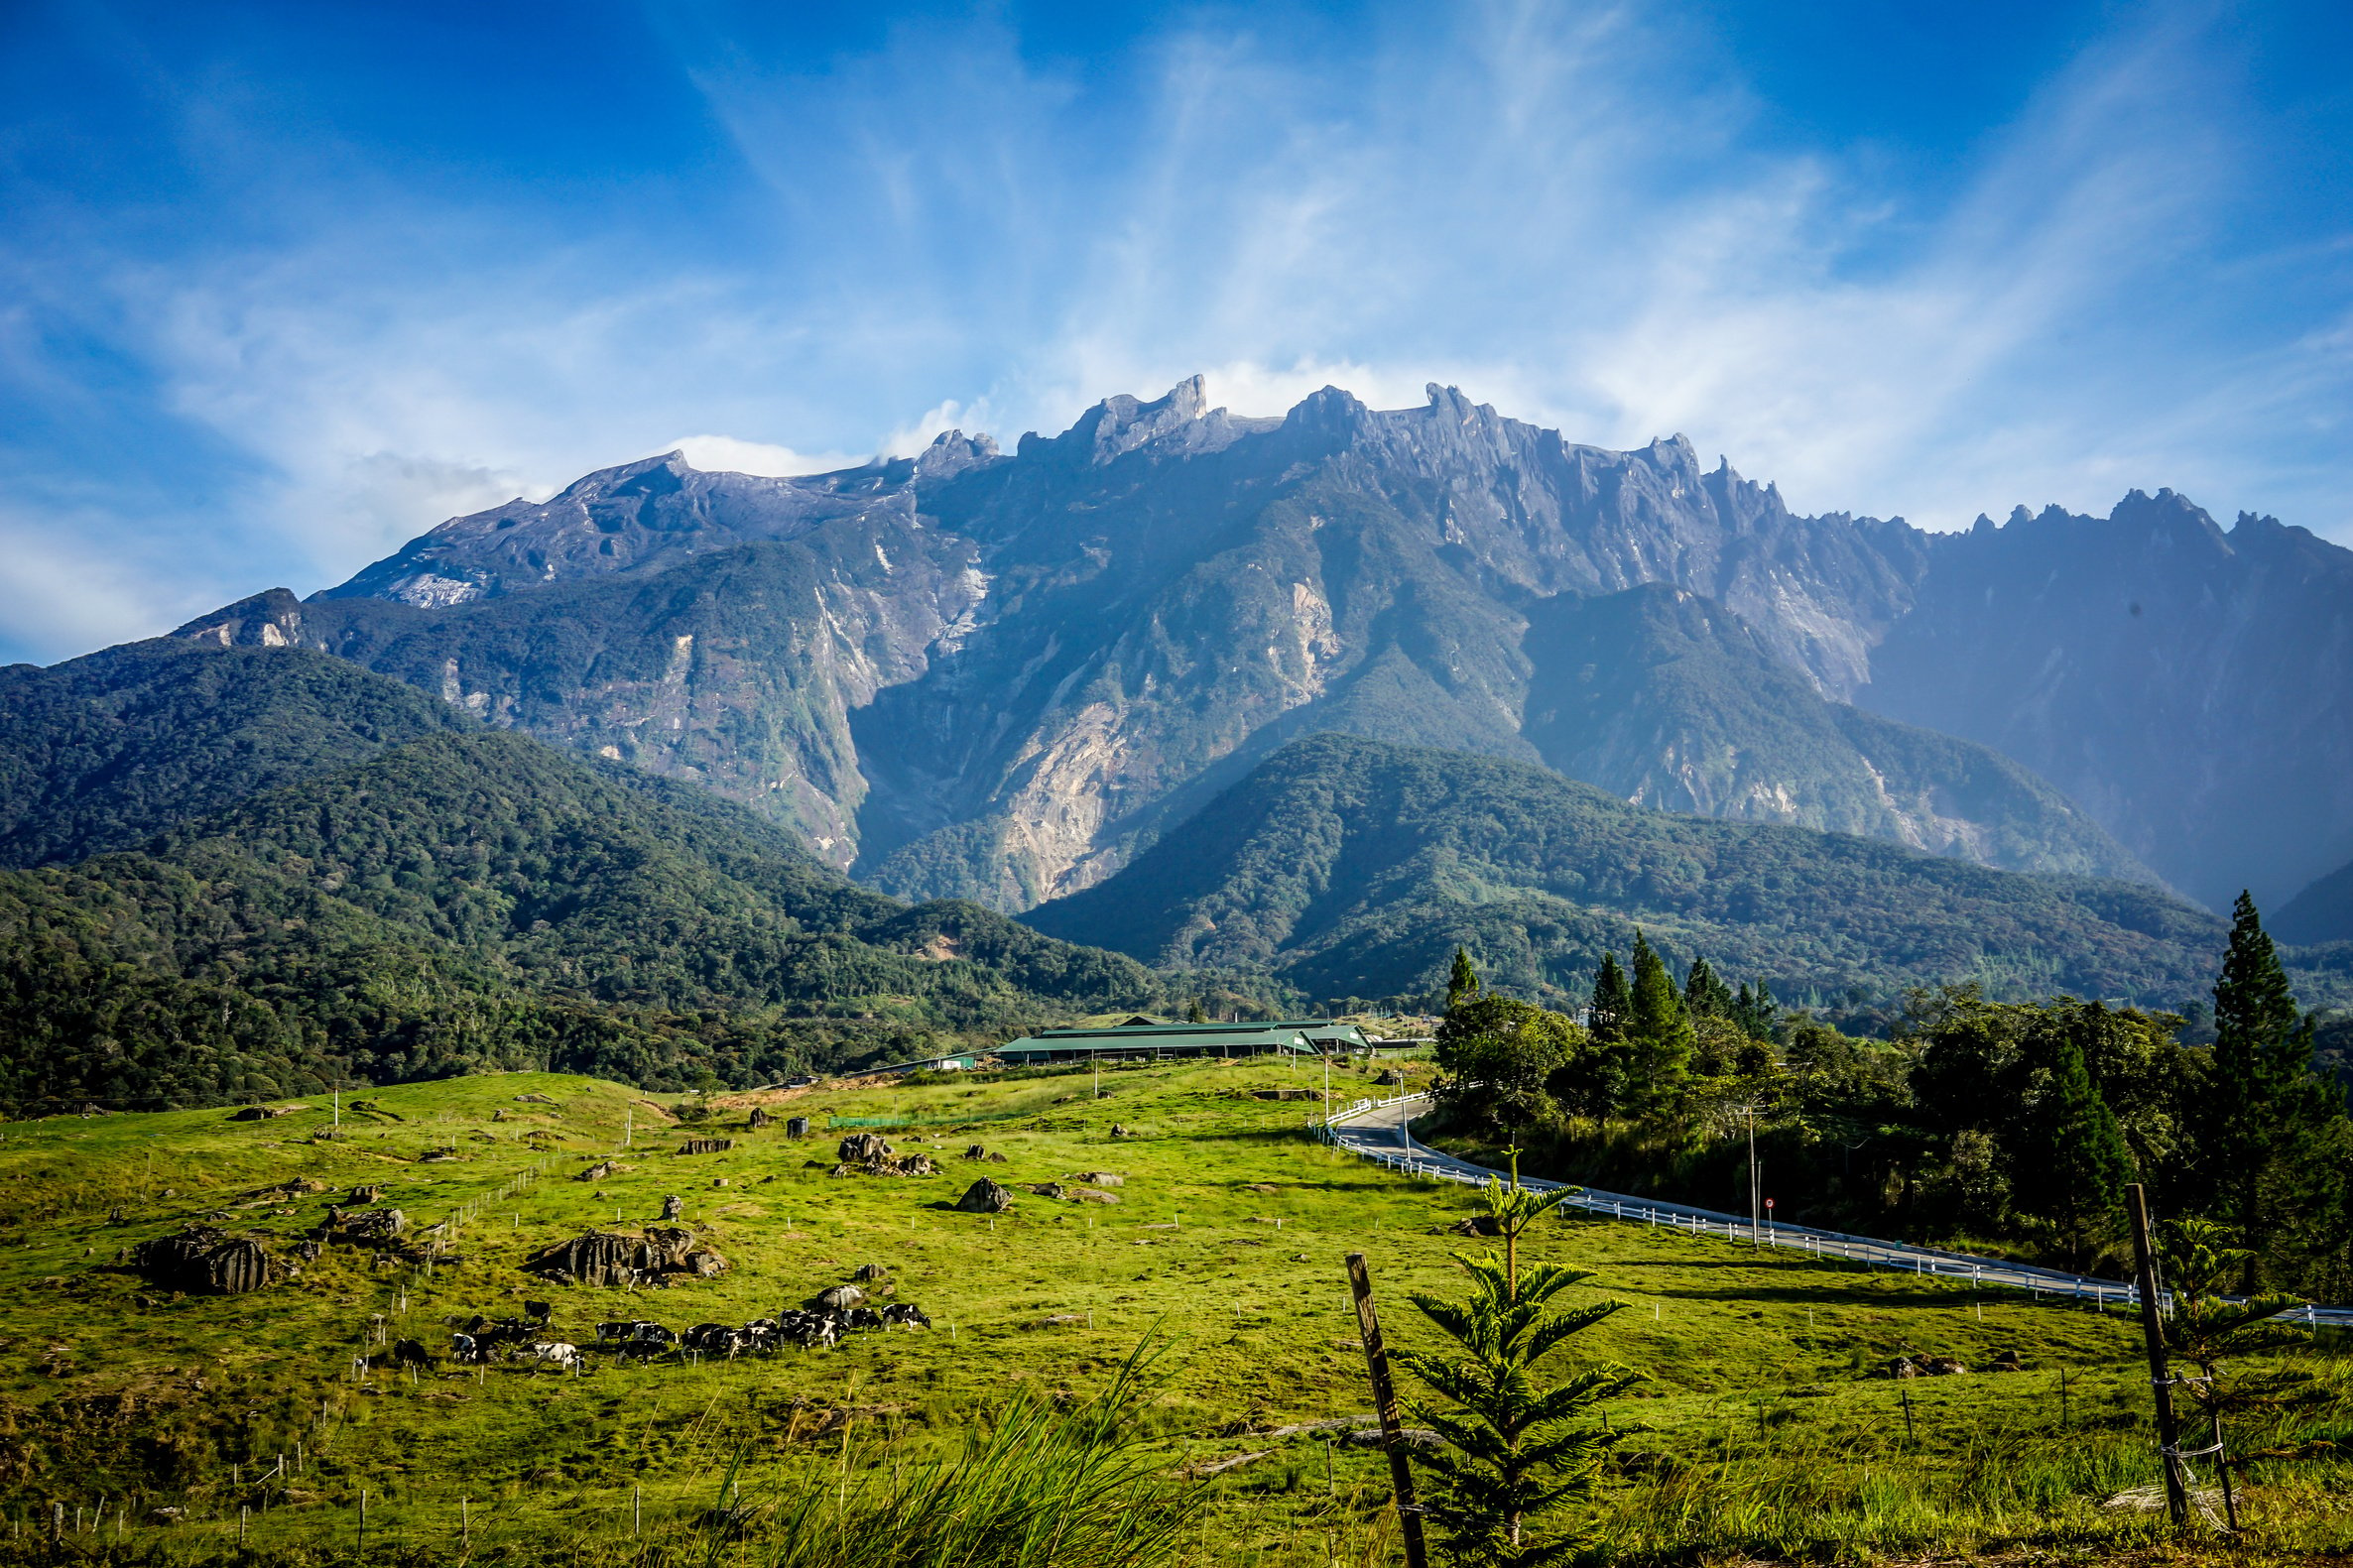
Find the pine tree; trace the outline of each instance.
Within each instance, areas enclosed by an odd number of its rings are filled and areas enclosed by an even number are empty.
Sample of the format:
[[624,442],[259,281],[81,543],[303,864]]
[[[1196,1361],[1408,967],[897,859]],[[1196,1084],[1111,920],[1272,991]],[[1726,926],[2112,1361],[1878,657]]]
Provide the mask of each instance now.
[[2204,1152],[2215,1203],[2249,1257],[2245,1286],[2252,1290],[2259,1272],[2253,1260],[2269,1243],[2273,1217],[2266,1200],[2281,1154],[2302,1139],[2301,1117],[2285,1115],[2314,1097],[2298,1091],[2311,1069],[2311,1031],[2300,1025],[2295,1002],[2272,940],[2263,929],[2252,896],[2243,891],[2237,901],[2225,963],[2214,987],[2216,1034]]
[[1400,1353],[1400,1361],[1452,1405],[1420,1412],[1446,1443],[1418,1456],[1440,1480],[1424,1515],[1443,1532],[1438,1543],[1441,1560],[1467,1568],[1538,1568],[1569,1555],[1580,1542],[1544,1516],[1591,1491],[1595,1460],[1623,1435],[1609,1427],[1570,1424],[1599,1401],[1625,1391],[1639,1379],[1618,1366],[1595,1366],[1548,1387],[1536,1366],[1572,1336],[1624,1308],[1611,1299],[1562,1310],[1548,1304],[1560,1290],[1592,1278],[1589,1272],[1554,1264],[1520,1264],[1521,1233],[1565,1200],[1521,1188],[1516,1171],[1509,1186],[1491,1179],[1486,1204],[1505,1243],[1505,1256],[1454,1257],[1472,1280],[1471,1298],[1458,1302],[1416,1292],[1412,1301],[1455,1344],[1458,1354]]
[[1454,952],[1447,984],[1447,1011],[1451,1013],[1480,994],[1481,984],[1465,948],[1458,945]]
[[1732,1021],[1754,1039],[1771,1042],[1775,1039],[1779,1022],[1777,1005],[1766,983],[1760,980],[1754,990],[1744,981],[1739,988],[1730,1016]]
[[1686,1012],[1695,1021],[1702,1018],[1721,1018],[1735,1021],[1736,998],[1704,958],[1695,957],[1685,983],[1683,995]]
[[1631,1007],[1630,989],[1626,977],[1613,952],[1606,952],[1592,982],[1587,1024],[1588,1031],[1595,1044],[1614,1047],[1623,1042]]
[[1638,928],[1635,941],[1632,984],[1626,1034],[1630,1060],[1629,1094],[1638,1112],[1656,1113],[1673,1106],[1687,1078],[1695,1038],[1692,1025],[1665,963]]
[[2124,1185],[2132,1178],[2131,1159],[2116,1119],[2093,1085],[2083,1052],[2076,1041],[2062,1034],[2053,1046],[2045,1083],[2033,1117],[2034,1146],[2019,1166],[2016,1190],[2027,1207],[2057,1223],[2073,1262],[2088,1263],[2098,1232],[2119,1211]]

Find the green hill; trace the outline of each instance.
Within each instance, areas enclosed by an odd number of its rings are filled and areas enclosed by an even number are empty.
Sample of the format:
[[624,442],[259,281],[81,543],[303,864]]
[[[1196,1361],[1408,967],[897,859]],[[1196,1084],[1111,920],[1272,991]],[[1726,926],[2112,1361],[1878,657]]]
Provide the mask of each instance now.
[[807,1062],[863,1052],[917,1054],[929,1029],[990,1028],[1153,998],[1154,979],[1128,958],[1054,941],[971,905],[907,905],[855,887],[813,861],[787,833],[720,799],[613,765],[581,762],[520,735],[480,732],[417,740],[355,767],[259,795],[126,851],[68,866],[0,873],[0,1101],[19,1108],[90,1098],[117,1104],[201,1103],[489,1067],[573,1066],[650,1083],[767,1080]]
[[0,866],[74,861],[105,850],[131,847],[162,828],[229,805],[252,794],[367,760],[391,745],[475,728],[471,720],[425,692],[314,651],[289,647],[224,648],[187,640],[159,639],[116,648],[47,668],[21,664],[0,668]]
[[[1112,879],[1027,915],[1043,932],[1088,939],[1160,963],[1264,964],[1314,998],[1373,998],[1426,992],[1459,942],[1496,981],[1543,998],[1577,1000],[1604,948],[1626,951],[1636,925],[1681,961],[1700,953],[1736,977],[1767,979],[1785,1000],[1885,994],[1910,986],[1978,980],[1995,996],[2064,992],[2177,1006],[2203,993],[2216,970],[2224,929],[2211,915],[2144,884],[2011,874],[1863,838],[1646,810],[1538,767],[1325,734],[1289,745]],[[2322,1003],[2336,975],[2302,999]]]

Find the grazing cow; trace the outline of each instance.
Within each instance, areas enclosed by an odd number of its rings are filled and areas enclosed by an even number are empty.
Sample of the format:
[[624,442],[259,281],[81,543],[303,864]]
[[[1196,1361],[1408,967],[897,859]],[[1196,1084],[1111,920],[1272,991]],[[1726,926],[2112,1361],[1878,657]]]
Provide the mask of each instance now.
[[745,1324],[742,1330],[751,1350],[772,1353],[781,1345],[783,1337],[782,1325],[776,1319],[764,1318]]
[[827,1315],[802,1310],[787,1311],[779,1322],[779,1331],[782,1338],[806,1349],[829,1347],[836,1342],[840,1329],[838,1322]]
[[535,1342],[522,1347],[518,1353],[519,1358],[534,1363],[535,1374],[539,1363],[553,1364],[566,1372],[577,1371],[582,1359],[576,1347],[568,1343],[558,1342]]
[[648,1321],[632,1322],[620,1350],[622,1356],[650,1360],[671,1351],[676,1345],[678,1337],[660,1324]]
[[717,1323],[702,1323],[687,1329],[681,1337],[681,1346],[689,1350],[732,1358],[748,1347],[748,1338],[741,1330]]
[[450,1353],[453,1362],[463,1365],[483,1363],[489,1359],[488,1351],[471,1335],[464,1332],[453,1332],[451,1336]]
[[846,1318],[846,1326],[852,1330],[878,1329],[883,1327],[885,1321],[881,1314],[870,1308],[861,1306],[850,1309]]
[[553,1307],[551,1302],[526,1299],[523,1303],[525,1321],[538,1325],[546,1325],[552,1321]]
[[594,1329],[597,1343],[604,1344],[627,1340],[636,1324],[630,1320],[612,1320],[595,1324]]
[[403,1338],[393,1342],[389,1358],[396,1367],[412,1368],[422,1372],[431,1370],[435,1364],[434,1359],[423,1344],[413,1339]]
[[919,1306],[912,1303],[899,1302],[890,1304],[883,1309],[882,1315],[886,1323],[902,1325],[914,1328],[929,1328],[931,1322]]

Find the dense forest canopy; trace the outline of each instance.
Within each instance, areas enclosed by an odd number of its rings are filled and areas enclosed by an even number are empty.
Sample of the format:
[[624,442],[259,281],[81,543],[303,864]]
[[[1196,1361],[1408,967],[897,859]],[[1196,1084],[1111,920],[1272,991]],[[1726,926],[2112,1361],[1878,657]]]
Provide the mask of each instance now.
[[1055,941],[968,904],[911,906],[855,887],[810,859],[787,834],[728,802],[616,766],[584,763],[518,735],[480,731],[416,740],[356,767],[258,795],[127,850],[66,867],[0,873],[0,1102],[21,1110],[77,1103],[178,1104],[313,1092],[329,1084],[527,1065],[606,1074],[656,1086],[761,1081],[846,1058],[920,1054],[933,1031],[994,1033],[1100,1006],[1146,1007],[1160,998],[1160,981],[1129,958]]
[[2033,1002],[1991,1002],[1973,985],[1916,991],[1887,1040],[1856,1038],[1805,1013],[1778,1010],[1763,987],[1731,986],[1702,958],[1677,983],[1659,954],[1638,933],[1629,974],[1611,953],[1598,966],[1582,1021],[1483,987],[1466,953],[1455,971],[1438,1036],[1437,1137],[1524,1147],[1535,1171],[1611,1190],[1652,1193],[1745,1214],[1750,1208],[1749,1133],[1764,1183],[1784,1220],[2014,1254],[2084,1269],[2122,1263],[2122,1186],[2139,1180],[2164,1214],[2209,1218],[2252,1255],[2241,1287],[2280,1286],[2333,1301],[2353,1296],[2353,1134],[2343,1081],[2316,1049],[2322,1021],[2300,1010],[2251,900],[2241,899],[2213,993],[2211,1044],[2187,1044],[2180,1016],[2059,996]]

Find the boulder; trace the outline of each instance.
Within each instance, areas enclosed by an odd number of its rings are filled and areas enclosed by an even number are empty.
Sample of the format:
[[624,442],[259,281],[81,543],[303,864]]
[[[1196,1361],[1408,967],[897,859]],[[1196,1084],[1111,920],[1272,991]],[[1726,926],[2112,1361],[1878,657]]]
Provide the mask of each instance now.
[[797,1140],[805,1139],[809,1136],[809,1120],[805,1117],[789,1118],[786,1125],[787,1138]]
[[685,1260],[694,1249],[694,1238],[690,1232],[679,1227],[656,1226],[645,1229],[639,1266],[649,1271],[668,1271],[685,1266]]
[[895,1150],[887,1140],[875,1133],[860,1133],[842,1139],[837,1147],[837,1157],[842,1163],[857,1164],[876,1162],[891,1157]]
[[178,1291],[208,1294],[241,1293],[262,1288],[287,1274],[256,1239],[231,1237],[209,1226],[191,1225],[172,1235],[142,1243],[128,1250],[126,1264],[154,1285]]
[[1111,1193],[1089,1188],[1082,1187],[1073,1190],[1070,1195],[1076,1202],[1106,1205],[1115,1205],[1121,1202],[1119,1197]]
[[519,1103],[525,1103],[556,1106],[557,1102],[547,1095],[536,1093],[525,1093],[514,1096],[514,1100]]
[[751,1130],[762,1130],[771,1125],[772,1119],[763,1107],[754,1106],[747,1119],[747,1127]]
[[1025,1183],[1026,1190],[1035,1195],[1057,1200],[1061,1199],[1068,1195],[1066,1191],[1059,1183]]
[[345,1200],[347,1205],[363,1205],[372,1204],[382,1200],[386,1193],[386,1187],[380,1184],[364,1184],[350,1188]]
[[683,1205],[683,1196],[673,1194],[665,1197],[660,1218],[663,1222],[675,1221],[682,1217]]
[[236,1122],[256,1122],[290,1115],[296,1108],[291,1107],[283,1108],[261,1106],[246,1106],[234,1112],[228,1120]]
[[1467,1216],[1451,1225],[1433,1227],[1430,1234],[1463,1236],[1468,1237],[1493,1237],[1501,1234],[1500,1226],[1494,1215],[1481,1215]]
[[644,1248],[636,1239],[610,1233],[590,1231],[536,1252],[524,1265],[527,1269],[542,1276],[592,1285],[631,1284],[637,1276]]
[[1122,1125],[1114,1123],[1109,1130],[1109,1136],[1113,1138],[1126,1138],[1132,1136],[1129,1131]]
[[622,1167],[618,1160],[606,1160],[591,1165],[578,1172],[573,1179],[581,1181],[599,1181],[619,1172]]
[[972,1183],[954,1206],[958,1211],[971,1213],[992,1214],[1008,1211],[1013,1205],[1013,1197],[1010,1191],[992,1179],[984,1177]]
[[880,1265],[868,1264],[862,1266],[853,1271],[852,1279],[862,1282],[870,1282],[888,1278],[888,1270]]
[[865,1292],[854,1285],[845,1284],[832,1287],[820,1292],[809,1301],[809,1309],[816,1311],[843,1315],[866,1301]]
[[1066,1179],[1091,1186],[1105,1188],[1116,1188],[1124,1185],[1124,1176],[1118,1173],[1106,1171],[1088,1171],[1070,1174]]
[[371,1209],[354,1212],[338,1207],[329,1206],[327,1225],[329,1239],[353,1245],[385,1245],[397,1238],[407,1227],[406,1215],[397,1208]]
[[989,1158],[989,1152],[984,1146],[976,1144],[968,1146],[962,1157],[967,1160],[979,1161]]

